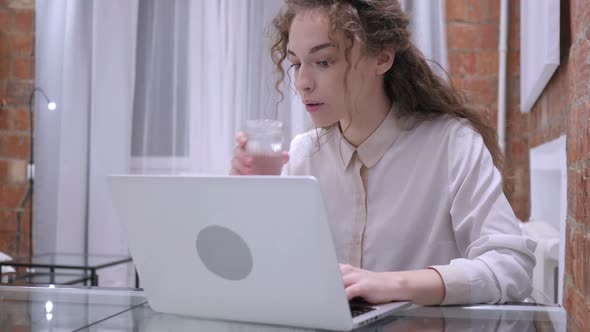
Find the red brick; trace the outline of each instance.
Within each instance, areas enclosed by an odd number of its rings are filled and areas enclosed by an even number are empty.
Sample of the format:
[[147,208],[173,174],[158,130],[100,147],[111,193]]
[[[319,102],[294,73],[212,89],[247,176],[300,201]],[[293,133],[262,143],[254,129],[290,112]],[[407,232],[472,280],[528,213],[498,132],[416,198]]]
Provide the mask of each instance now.
[[11,30],[12,28],[12,19],[13,15],[11,11],[4,10],[0,10],[0,31],[2,31],[6,32]]
[[0,131],[3,130],[9,129],[10,125],[10,111],[6,109],[1,109],[0,112]]
[[[520,20],[520,1],[508,1],[509,5],[509,12],[510,22],[519,22]],[[496,0],[496,2],[500,2],[498,1]]]
[[474,22],[481,22],[486,20],[489,16],[489,0],[466,0],[465,7],[465,14],[466,20]]
[[28,136],[20,135],[8,134],[0,135],[0,156],[8,158],[28,159],[29,155],[29,142],[30,140]]
[[465,81],[465,90],[467,91],[470,101],[475,104],[479,106],[488,106],[494,103],[497,99],[497,79],[470,79]]
[[447,21],[461,21],[465,20],[465,0],[447,0],[445,4],[446,8],[446,17]]
[[567,135],[567,118],[563,113],[560,117],[550,123],[549,132],[550,130],[550,140],[554,140],[558,138],[563,135]]
[[6,109],[7,105],[6,96],[7,98],[7,87],[6,89],[7,84],[6,83],[8,82],[0,80],[0,108],[5,109]]
[[508,106],[512,107],[516,107],[520,112],[520,78],[518,77],[509,77],[507,80],[507,102]]
[[499,21],[500,15],[500,1],[494,0],[492,0],[489,6],[489,19],[493,21]]
[[23,58],[14,58],[12,65],[12,77],[19,79],[34,79],[34,57],[25,57]]
[[11,120],[10,127],[12,130],[23,131],[28,131],[30,127],[29,116],[34,116],[29,112],[28,108],[20,107],[22,108],[17,108],[11,111]]
[[477,56],[477,74],[483,76],[498,76],[499,64],[499,60],[497,51],[481,51]]
[[[588,203],[589,201],[590,203],[590,168],[586,168],[585,171],[585,179],[584,177],[585,183],[585,194],[586,200],[584,204],[586,205],[586,212],[584,222],[586,226],[586,227],[590,227],[590,207]],[[590,264],[587,266],[590,267]],[[588,272],[590,273],[590,269]]]
[[[565,251],[565,275],[570,276],[570,280],[573,274],[574,270],[574,250],[572,245],[571,245],[573,237],[572,222],[567,221],[566,226],[566,234],[565,238],[566,242]],[[568,191],[569,193],[569,181],[568,183]],[[569,200],[567,204],[570,204]],[[570,196],[568,193],[568,198]]]
[[581,11],[580,12],[580,22],[583,22],[582,27],[582,29],[585,29],[586,33],[584,37],[589,40],[590,36],[590,23],[589,25],[590,19],[590,2],[586,1],[586,2]]
[[588,137],[590,137],[590,110],[589,112],[590,102],[583,103],[585,104],[577,103],[571,109],[568,118],[568,131],[567,129],[568,137],[568,159],[569,163],[581,160],[588,157],[589,149]]
[[482,24],[479,29],[481,34],[481,42],[480,47],[483,49],[488,49],[497,50],[499,43],[499,25],[496,23],[490,23],[486,24]]
[[15,232],[19,229],[18,228],[16,224],[16,214],[13,209],[0,209],[0,232]]
[[529,220],[530,218],[530,200],[529,202],[528,197],[527,195],[527,199],[514,199],[513,208],[515,214],[517,218],[521,221]]
[[12,256],[15,256],[16,252],[16,232],[0,232],[0,251]]
[[546,88],[544,94],[547,98],[547,104],[549,117],[549,121],[553,123],[560,120],[564,112],[568,110],[568,104],[566,84],[564,84],[563,75],[563,71],[558,71],[553,77]]
[[24,10],[22,11],[17,11],[15,14],[14,27],[15,25],[16,30],[23,32],[33,32],[34,30],[34,12],[31,10]]
[[16,214],[13,209],[0,209],[0,234],[10,233],[17,234],[15,233],[19,230],[18,229],[16,221]]
[[590,306],[582,294],[575,287],[571,286],[567,288],[566,296],[566,300],[565,304],[568,315],[571,320],[570,322],[568,318],[568,329],[571,323],[575,324],[575,328],[581,331],[588,331],[590,328]]
[[585,255],[585,237],[581,230],[574,229],[573,239],[571,244],[574,248],[573,275],[571,276],[574,287],[579,290],[586,290],[586,285],[585,283],[586,279],[585,275],[588,271],[587,270],[589,265],[585,263],[587,263],[588,259]]
[[9,104],[24,105],[28,105],[29,100],[31,92],[33,89],[33,80],[9,80],[6,85],[7,93],[7,101]]
[[32,33],[10,33],[6,35],[8,35],[10,48],[10,52],[14,55],[33,55],[33,51],[34,41]]
[[587,300],[590,300],[590,233],[587,233],[584,237],[584,262],[583,269],[584,283],[585,287],[582,290]]
[[545,142],[542,131],[538,130],[537,131],[531,132],[529,135],[529,144],[531,148],[537,147]]
[[[512,20],[508,23],[508,48],[511,52],[512,51],[520,50],[520,22]],[[512,1],[513,4],[516,1]]]
[[450,73],[451,79],[451,83],[454,88],[462,93],[464,92],[464,80],[461,78],[457,78],[455,74],[454,76],[453,73]]
[[587,1],[578,0],[574,1],[571,1],[570,5],[571,25],[572,40],[575,40],[578,34],[584,31],[584,29],[588,27],[588,23],[590,20],[590,5]]
[[480,45],[480,32],[476,26],[472,24],[464,23],[450,23],[447,27],[447,33],[448,45],[449,51],[464,49],[468,49],[470,50]]
[[508,65],[507,72],[507,76],[509,77],[517,75],[518,77],[520,74],[520,51],[518,50],[510,50],[507,54],[507,67]]
[[[6,182],[7,182],[8,178],[8,161],[6,160],[0,160],[0,185],[1,185]],[[1,216],[1,212],[0,215],[0,225],[2,220]]]
[[506,130],[505,134],[507,138],[514,139],[514,140],[521,139],[528,139],[528,129],[526,125],[525,117],[522,116],[518,113],[522,113],[519,110],[513,107],[508,107],[506,114]]
[[10,59],[7,57],[0,57],[0,80],[5,80],[9,78],[10,66]]
[[588,182],[587,175],[588,171],[580,170],[574,170],[570,169],[568,172],[568,200],[569,204],[568,209],[568,213],[573,220],[579,223],[586,218],[589,213],[587,203],[589,198],[587,188]]
[[476,64],[475,55],[471,52],[453,52],[449,54],[449,66],[450,74],[454,77],[461,77],[473,75],[476,71]]
[[[580,179],[578,174],[579,170],[569,169],[567,173],[567,212],[568,218],[571,218],[572,222],[576,222],[579,218],[579,216],[584,214],[584,201],[581,200],[582,196],[578,196],[580,185],[579,186]],[[567,234],[570,234],[570,236],[566,238],[568,243],[571,241],[571,230],[569,229],[570,223],[568,223]],[[567,274],[572,274],[574,270],[572,268]]]
[[522,158],[526,152],[528,155],[528,144],[522,141],[515,141],[510,144],[509,149],[509,150],[511,157],[518,158]]
[[582,147],[582,158],[586,160],[590,159],[590,100],[587,100],[586,102],[580,105],[580,110],[581,116],[580,118],[581,124],[580,128],[582,137],[580,138],[583,142]]
[[0,57],[6,57],[10,56],[10,49],[11,51],[9,36],[8,38],[8,33],[4,32],[5,31],[0,31]]
[[539,106],[538,108],[539,103],[535,103],[532,109],[528,112],[529,116],[529,128],[531,132],[531,134],[540,132],[540,115],[541,111]]
[[0,186],[0,207],[9,208],[13,208],[18,206],[22,200],[26,191],[26,185],[6,185]]
[[584,39],[576,43],[573,48],[573,53],[574,87],[573,100],[576,101],[581,98],[590,94],[589,83],[590,85],[590,41]]
[[572,68],[573,66],[571,62],[569,57],[563,58],[562,59],[560,66],[558,69],[559,82],[561,93],[562,93],[562,97],[565,101],[564,106],[565,104],[568,112],[571,107],[571,103],[573,91],[573,81],[572,79],[573,75]]

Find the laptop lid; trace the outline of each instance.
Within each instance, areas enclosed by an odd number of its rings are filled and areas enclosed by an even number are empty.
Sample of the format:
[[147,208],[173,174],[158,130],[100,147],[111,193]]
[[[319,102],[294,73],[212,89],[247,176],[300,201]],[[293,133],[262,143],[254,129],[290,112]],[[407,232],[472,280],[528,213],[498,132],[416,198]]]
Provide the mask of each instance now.
[[353,324],[343,285],[321,194],[317,181],[311,177],[151,176],[109,176],[109,185],[120,221],[126,233],[131,253],[151,307],[156,311],[209,318],[245,321],[337,330],[350,330]]

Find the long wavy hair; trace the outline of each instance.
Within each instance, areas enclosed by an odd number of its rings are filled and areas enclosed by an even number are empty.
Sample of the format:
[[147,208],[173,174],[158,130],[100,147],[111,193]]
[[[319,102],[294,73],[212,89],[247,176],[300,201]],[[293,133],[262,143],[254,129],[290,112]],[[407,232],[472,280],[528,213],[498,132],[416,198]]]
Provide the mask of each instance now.
[[395,50],[394,62],[390,70],[385,74],[384,81],[385,93],[391,101],[399,105],[398,112],[400,117],[410,117],[419,121],[431,120],[444,116],[449,116],[463,121],[480,134],[493,159],[494,165],[503,173],[504,162],[495,131],[486,121],[482,113],[468,105],[463,95],[432,70],[426,58],[412,42],[408,27],[409,19],[397,0],[285,0],[285,5],[273,20],[274,34],[271,55],[278,77],[275,87],[283,100],[283,94],[280,87],[287,76],[282,63],[287,57],[287,47],[289,40],[289,29],[295,17],[299,12],[313,10],[326,15],[330,21],[332,34],[337,31],[342,31],[349,42],[345,50],[346,60],[350,69],[350,51],[355,42],[360,43],[365,55],[376,55],[388,47]]

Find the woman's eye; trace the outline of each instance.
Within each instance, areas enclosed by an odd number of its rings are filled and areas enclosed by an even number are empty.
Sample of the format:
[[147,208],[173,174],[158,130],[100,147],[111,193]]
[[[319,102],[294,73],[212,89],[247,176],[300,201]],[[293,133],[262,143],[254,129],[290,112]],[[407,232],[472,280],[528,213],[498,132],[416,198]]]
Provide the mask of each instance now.
[[302,65],[299,63],[295,63],[291,64],[290,68],[300,69],[298,68]]
[[320,61],[316,63],[321,67],[327,67],[329,66],[329,62],[327,61]]

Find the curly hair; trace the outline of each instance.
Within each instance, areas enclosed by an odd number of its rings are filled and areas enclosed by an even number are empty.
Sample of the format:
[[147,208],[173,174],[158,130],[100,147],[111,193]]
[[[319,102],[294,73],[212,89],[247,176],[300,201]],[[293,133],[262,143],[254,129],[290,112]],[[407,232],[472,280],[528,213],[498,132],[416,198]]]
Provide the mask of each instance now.
[[481,112],[468,105],[463,95],[432,70],[426,58],[412,42],[409,28],[409,19],[397,0],[285,0],[285,5],[273,20],[274,34],[271,55],[278,76],[275,88],[283,100],[284,95],[279,87],[287,75],[283,67],[283,62],[287,57],[287,47],[289,40],[289,29],[296,15],[301,12],[310,10],[322,13],[329,19],[331,33],[342,31],[348,43],[344,53],[350,69],[350,51],[355,42],[360,44],[365,54],[376,55],[388,47],[395,51],[394,63],[384,76],[384,84],[385,92],[389,99],[399,105],[398,112],[400,117],[411,117],[419,121],[433,120],[442,116],[449,116],[463,121],[481,135],[486,146],[490,152],[495,165],[502,174],[504,163],[502,153],[498,144],[496,131],[486,121]]

